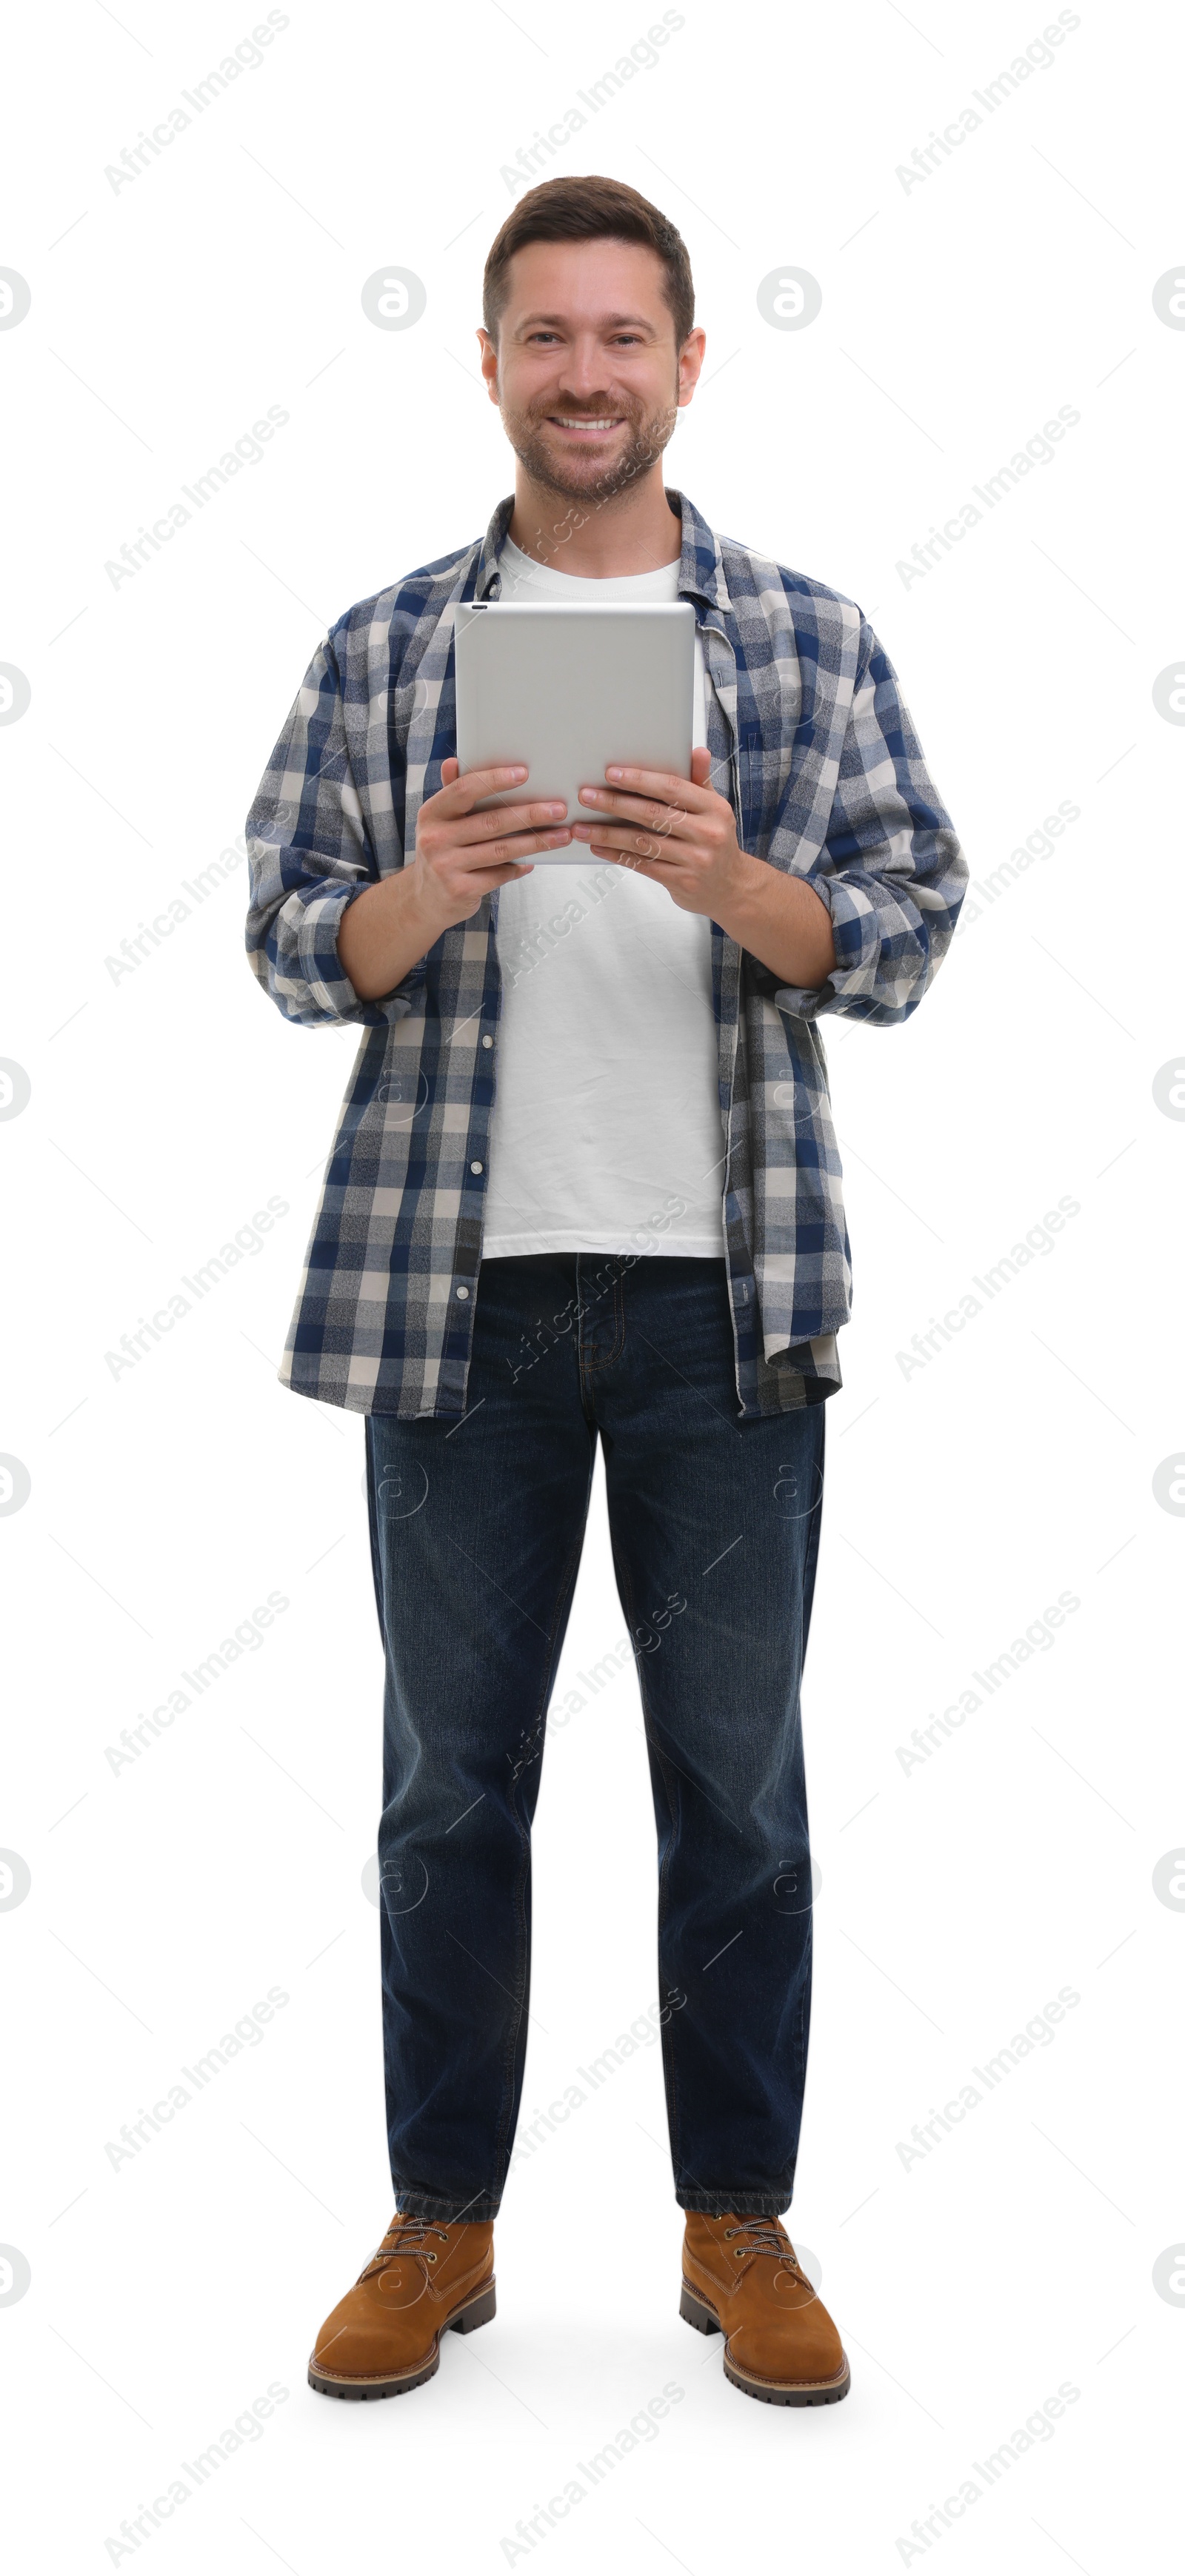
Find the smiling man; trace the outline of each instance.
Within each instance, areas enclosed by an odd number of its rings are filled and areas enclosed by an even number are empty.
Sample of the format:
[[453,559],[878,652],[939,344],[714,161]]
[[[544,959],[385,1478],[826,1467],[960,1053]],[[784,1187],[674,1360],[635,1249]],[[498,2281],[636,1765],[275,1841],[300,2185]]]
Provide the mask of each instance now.
[[[785,2406],[831,2403],[850,2383],[842,2342],[780,2224],[794,2192],[811,2011],[811,1874],[799,1698],[821,1530],[825,1403],[841,1384],[837,1337],[850,1312],[851,1264],[819,1021],[826,1013],[900,1026],[925,994],[953,936],[968,872],[882,648],[853,602],[713,530],[662,475],[662,456],[704,362],[686,249],[672,223],[624,183],[589,177],[538,186],[510,214],[486,261],[481,367],[517,460],[514,491],[475,540],[349,610],[317,649],[248,818],[251,964],[287,1018],[364,1031],[328,1167],[281,1376],[296,1391],[364,1414],[373,1570],[386,1662],[384,1800],[379,1832],[386,2120],[397,2213],[381,2245],[316,2337],[310,2383],[339,2398],[395,2395],[435,2373],[441,2334],[494,2316],[493,2234],[519,2118],[530,1976],[530,1845],[547,1715],[576,1580],[600,1439],[616,1579],[636,1659],[658,1830],[658,2001],[676,2200],[685,2212],[681,2314],[704,2332],[723,2331],[726,2375],[744,2393]],[[691,602],[697,623],[691,779],[616,767],[582,789],[580,815],[534,800],[522,766],[457,771],[452,624],[459,602],[517,599]],[[479,813],[479,799],[511,788],[522,800]]]

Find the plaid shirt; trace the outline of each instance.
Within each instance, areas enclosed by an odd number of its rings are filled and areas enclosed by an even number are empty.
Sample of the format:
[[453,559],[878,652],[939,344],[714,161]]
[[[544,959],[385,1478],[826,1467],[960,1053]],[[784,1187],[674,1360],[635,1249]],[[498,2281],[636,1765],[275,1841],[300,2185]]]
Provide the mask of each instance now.
[[[360,1000],[339,961],[337,939],[345,906],[414,851],[417,814],[455,748],[453,620],[456,603],[499,596],[498,557],[513,509],[507,498],[477,541],[348,610],[320,644],[276,745],[248,819],[250,964],[285,1017],[312,1026],[353,1021],[363,1037],[334,1140],[280,1376],[294,1390],[356,1411],[444,1417],[463,1414],[473,1333],[501,1001],[495,893],[440,939],[385,999]],[[818,583],[714,533],[684,496],[671,495],[683,518],[678,593],[694,605],[705,658],[712,781],[733,803],[742,848],[811,884],[831,913],[837,965],[820,989],[793,988],[711,924],[720,1106],[726,1147],[722,1204],[740,1417],[771,1415],[834,1391],[808,1345],[840,1328],[851,1312],[850,1252],[819,1020],[834,1011],[886,1028],[904,1022],[922,998],[949,945],[967,886],[968,866],[927,770],[891,664],[858,606]]]

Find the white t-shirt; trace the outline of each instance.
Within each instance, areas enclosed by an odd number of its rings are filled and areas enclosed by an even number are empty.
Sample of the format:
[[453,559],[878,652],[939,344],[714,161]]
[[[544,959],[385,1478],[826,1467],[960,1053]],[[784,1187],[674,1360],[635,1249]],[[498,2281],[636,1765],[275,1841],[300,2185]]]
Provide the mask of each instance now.
[[[721,1258],[725,1255],[722,1209],[725,1146],[719,1097],[710,920],[677,907],[662,885],[627,868],[590,860],[587,866],[536,864],[529,877],[502,886],[498,897],[497,948],[503,991],[482,1258],[564,1251],[638,1252]],[[674,603],[678,596],[679,560],[639,576],[583,579],[538,564],[507,539],[500,560],[502,598]],[[704,666],[697,635],[694,741],[706,743]]]

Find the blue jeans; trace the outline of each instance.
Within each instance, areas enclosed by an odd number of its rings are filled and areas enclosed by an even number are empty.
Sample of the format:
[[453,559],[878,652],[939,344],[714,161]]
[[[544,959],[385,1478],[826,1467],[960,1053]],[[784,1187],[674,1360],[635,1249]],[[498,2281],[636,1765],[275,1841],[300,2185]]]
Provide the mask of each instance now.
[[481,1265],[466,1413],[458,1423],[370,1414],[366,1426],[372,1555],[386,1663],[384,1804],[379,1837],[384,2044],[390,2157],[398,2207],[425,2218],[491,2220],[500,2206],[518,2116],[526,2046],[530,1956],[530,1846],[548,1712],[582,1550],[598,1434],[603,1442],[614,1572],[636,1658],[658,1833],[658,1974],[666,2100],[677,2201],[688,2210],[781,2213],[791,2202],[808,2050],[812,1946],[811,1881],[799,1697],[822,1519],[824,1403],[756,1420],[739,1419],[724,1260],[560,1253]]

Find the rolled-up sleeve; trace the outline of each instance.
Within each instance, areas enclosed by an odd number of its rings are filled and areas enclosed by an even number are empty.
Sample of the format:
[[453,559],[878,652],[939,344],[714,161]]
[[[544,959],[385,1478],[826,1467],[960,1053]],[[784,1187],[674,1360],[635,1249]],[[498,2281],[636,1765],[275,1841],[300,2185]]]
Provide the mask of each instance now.
[[805,877],[830,912],[837,965],[819,988],[778,987],[773,997],[781,1011],[806,1019],[837,1011],[879,1025],[896,1025],[909,1017],[932,981],[952,938],[968,883],[969,869],[948,814],[934,789],[892,664],[863,617],[856,675],[825,843]]
[[369,1001],[358,996],[338,957],[338,935],[345,908],[381,875],[349,756],[339,663],[331,634],[318,648],[270,758],[245,826],[251,889],[245,940],[252,970],[286,1018],[309,1025],[350,1022],[377,1026],[407,1014],[425,974],[422,960],[389,996]]

